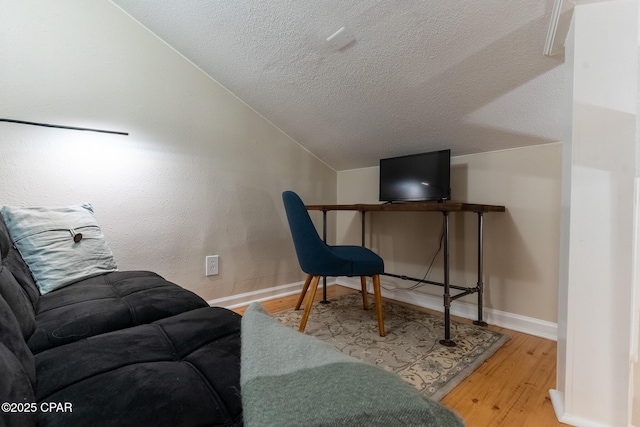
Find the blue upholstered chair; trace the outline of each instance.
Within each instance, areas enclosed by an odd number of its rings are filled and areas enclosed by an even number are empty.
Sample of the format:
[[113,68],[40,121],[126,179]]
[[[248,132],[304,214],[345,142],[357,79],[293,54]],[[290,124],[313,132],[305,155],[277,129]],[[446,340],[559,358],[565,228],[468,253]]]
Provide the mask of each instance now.
[[310,291],[305,304],[305,308],[299,329],[300,333],[304,331],[316,293],[320,277],[327,276],[360,276],[364,309],[368,308],[366,284],[366,277],[371,276],[373,281],[375,305],[380,336],[385,336],[380,281],[379,275],[384,272],[384,266],[382,258],[367,248],[359,246],[330,246],[324,243],[319,236],[303,203],[299,196],[291,191],[285,191],[282,196],[297,256],[301,268],[307,275],[303,288],[296,305],[296,311],[300,307],[310,287]]

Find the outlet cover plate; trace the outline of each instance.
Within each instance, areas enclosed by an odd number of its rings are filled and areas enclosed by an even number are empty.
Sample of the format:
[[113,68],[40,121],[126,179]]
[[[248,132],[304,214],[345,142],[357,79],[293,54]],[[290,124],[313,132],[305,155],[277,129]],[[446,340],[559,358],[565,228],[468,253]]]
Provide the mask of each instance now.
[[218,273],[219,256],[218,255],[214,255],[212,256],[206,256],[205,263],[206,263],[205,270],[205,274],[206,276],[217,275]]

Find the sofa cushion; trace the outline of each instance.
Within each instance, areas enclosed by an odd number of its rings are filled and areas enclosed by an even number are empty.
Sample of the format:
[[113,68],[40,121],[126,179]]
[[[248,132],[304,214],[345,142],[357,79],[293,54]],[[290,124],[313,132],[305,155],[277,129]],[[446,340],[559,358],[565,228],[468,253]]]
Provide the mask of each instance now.
[[27,341],[35,329],[35,311],[23,287],[21,287],[9,269],[5,267],[0,259],[0,295],[6,302],[8,306],[12,311],[19,325],[23,339]]
[[10,236],[30,269],[42,294],[82,279],[103,273],[117,270],[115,260],[93,215],[93,208],[89,203],[77,206],[59,207],[2,207],[2,211]]
[[[12,353],[20,365],[23,372],[31,385],[35,385],[36,381],[34,356],[27,346],[22,334],[19,324],[12,311],[4,299],[0,296],[0,341],[6,349]],[[0,376],[0,382],[4,381],[4,377]]]
[[106,425],[167,426],[242,425],[242,411],[239,385],[240,343],[240,316],[226,309],[207,307],[184,313],[149,324],[97,336],[45,351],[36,355],[38,381],[36,395],[37,402],[72,402],[72,412],[62,413],[38,412],[38,424],[42,426],[99,426]]
[[0,258],[5,258],[8,254],[13,245],[13,244],[6,228],[2,215],[0,215],[0,222],[3,224],[0,224]]
[[[12,351],[7,348],[1,341],[0,343],[0,384],[0,402],[4,404],[15,404],[15,406],[9,406],[9,411],[4,410],[0,411],[0,425],[4,427],[30,427],[35,426],[35,413],[24,411],[24,405],[20,409],[17,404],[32,404],[35,400],[32,386],[27,374],[24,370],[24,366],[15,355]],[[31,406],[27,409],[34,409]]]
[[34,353],[99,334],[148,323],[194,309],[209,306],[206,302],[196,294],[166,280],[155,273],[143,271],[126,271],[109,273],[83,280],[41,296],[36,317],[37,326],[28,343]]
[[2,295],[16,317],[23,335],[26,339],[32,334],[35,327],[35,312],[40,294],[29,269],[9,238],[9,233],[0,214],[0,295]]
[[40,294],[39,290],[37,287],[29,269],[22,259],[18,251],[14,249],[15,250],[10,251],[7,257],[3,259],[3,266],[8,269],[25,292],[34,309],[37,310]]

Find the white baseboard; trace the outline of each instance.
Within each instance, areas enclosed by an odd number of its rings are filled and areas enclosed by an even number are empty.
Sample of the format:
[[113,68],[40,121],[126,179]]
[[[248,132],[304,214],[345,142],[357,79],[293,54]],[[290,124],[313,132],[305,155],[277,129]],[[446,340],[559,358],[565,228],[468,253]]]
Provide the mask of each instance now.
[[[254,302],[260,302],[287,296],[300,293],[304,282],[303,281],[293,283],[255,291],[244,293],[207,301],[210,306],[218,306],[230,309],[248,305]],[[335,284],[335,281],[332,280],[330,284]]]
[[[557,324],[551,322],[485,307],[483,311],[483,320],[490,324],[551,340],[557,341]],[[433,310],[443,312],[443,300],[441,296],[435,296],[413,291],[381,289],[383,297],[408,303]],[[451,306],[451,314],[460,317],[473,320],[477,319],[477,305],[463,301],[454,301]],[[358,278],[338,277],[336,283],[343,286],[359,290],[361,286]]]
[[[485,308],[483,312],[483,318],[488,323],[516,331],[552,340],[557,341],[557,324],[550,322],[493,309]],[[253,302],[260,302],[300,293],[304,281],[298,282],[207,301],[210,306],[219,306],[231,309],[247,305]],[[414,291],[387,290],[383,289],[382,295],[387,298],[442,312],[443,308],[442,298]],[[454,301],[451,308],[451,314],[456,316],[473,320],[477,318],[477,305],[462,301]],[[355,289],[360,290],[361,286],[358,278],[338,277],[340,278],[329,278],[328,286],[336,284]]]
[[[559,422],[573,426],[582,427],[613,427],[612,425],[604,424],[592,421],[566,414],[564,406],[564,397],[563,393],[554,389],[550,389],[549,394],[558,420]],[[629,427],[634,427],[630,423]]]

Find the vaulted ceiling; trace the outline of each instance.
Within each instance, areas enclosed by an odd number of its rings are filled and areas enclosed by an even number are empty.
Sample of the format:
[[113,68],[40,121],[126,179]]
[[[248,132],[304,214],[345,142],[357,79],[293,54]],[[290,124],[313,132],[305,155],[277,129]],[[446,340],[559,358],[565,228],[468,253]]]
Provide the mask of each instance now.
[[[542,55],[553,6],[553,0],[335,0],[320,1],[259,0],[111,0],[271,122],[337,171],[377,165],[380,158],[450,148],[454,156],[559,141],[562,125],[563,58]],[[342,27],[355,40],[338,51],[326,40]]]

